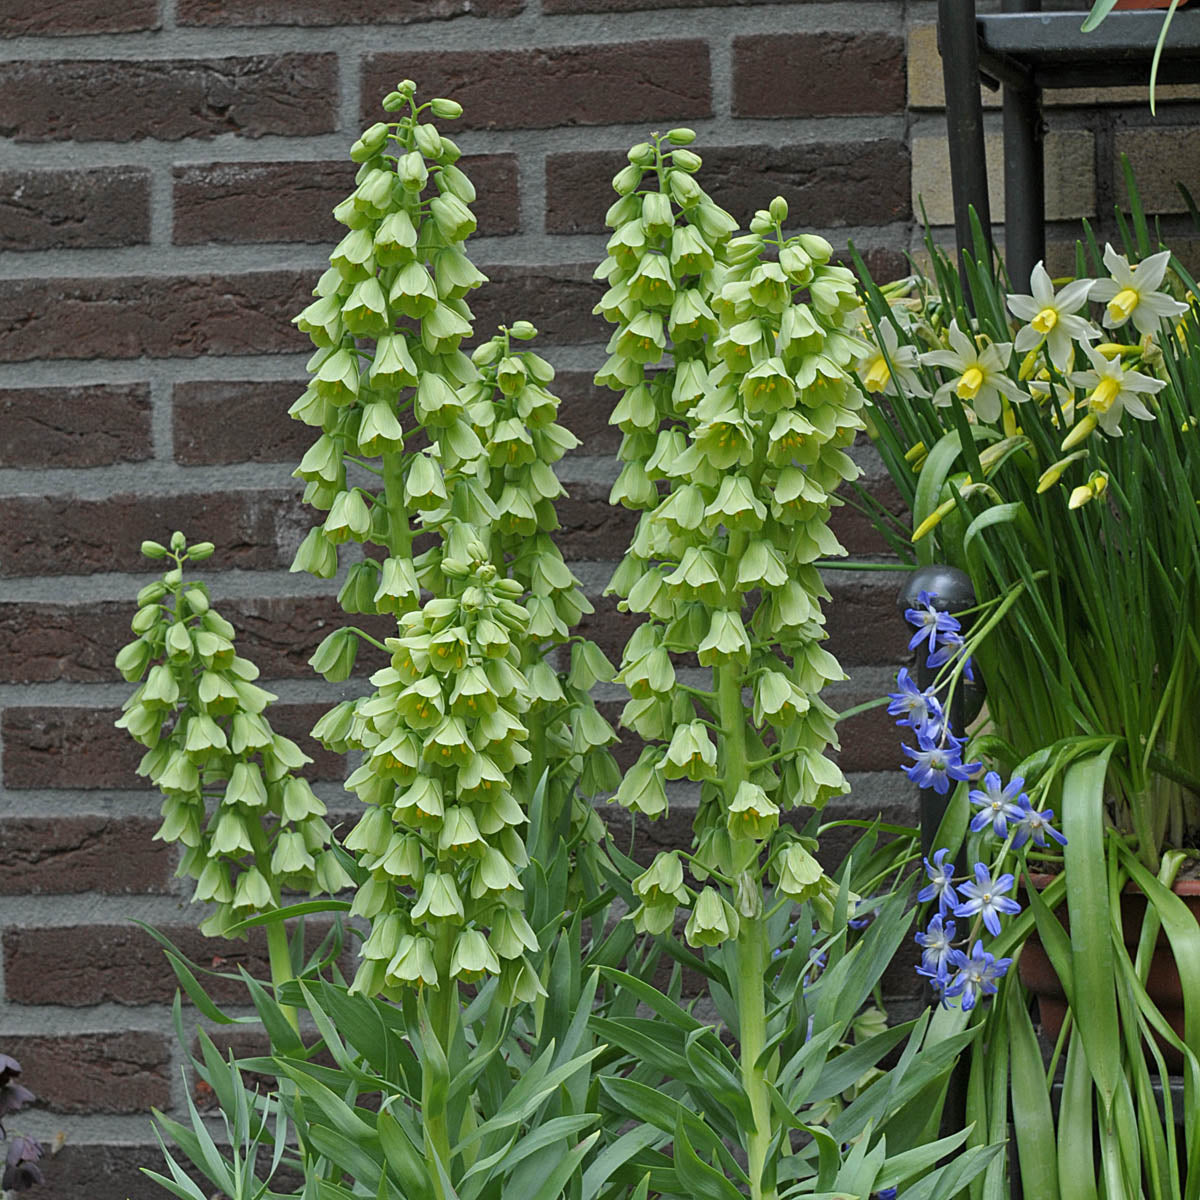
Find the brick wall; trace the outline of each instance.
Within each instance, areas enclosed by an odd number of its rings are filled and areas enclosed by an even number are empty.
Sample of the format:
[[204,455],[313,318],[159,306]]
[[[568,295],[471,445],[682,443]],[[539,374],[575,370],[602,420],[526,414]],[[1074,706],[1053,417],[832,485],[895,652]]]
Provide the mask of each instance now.
[[[338,231],[327,210],[349,190],[348,145],[396,79],[410,74],[425,94],[452,93],[466,108],[459,139],[481,196],[474,255],[493,282],[471,299],[482,331],[501,319],[532,318],[559,372],[566,420],[585,444],[565,465],[564,551],[595,594],[631,532],[627,514],[605,507],[616,440],[605,422],[612,398],[589,385],[608,332],[590,315],[609,177],[644,131],[687,122],[699,130],[707,188],[740,218],[782,192],[795,218],[844,247],[851,238],[883,276],[903,271],[902,251],[919,243],[911,194],[923,190],[936,221],[948,221],[929,0],[727,3],[713,0],[211,0],[47,0],[0,9],[0,753],[0,1048],[20,1057],[43,1106],[12,1126],[66,1145],[48,1167],[44,1199],[135,1200],[160,1194],[135,1169],[159,1161],[149,1135],[149,1107],[179,1111],[184,1086],[168,1008],[175,985],[156,947],[127,920],[147,919],[196,953],[261,966],[261,947],[203,945],[173,878],[173,853],[151,840],[158,805],[133,773],[138,751],[111,723],[127,689],[111,666],[145,573],[137,544],[177,529],[215,541],[214,595],[284,705],[279,726],[299,737],[338,690],[314,679],[304,661],[337,615],[332,586],[286,570],[310,518],[290,472],[312,435],[286,418],[309,348],[291,326]],[[891,578],[833,572],[832,647],[853,675],[832,697],[839,706],[880,694],[903,650]],[[848,722],[843,755],[859,809],[905,820],[912,798],[896,781],[897,742],[886,719],[874,714]],[[1067,139],[1071,168],[1052,189],[1056,217],[1092,213],[1112,192],[1111,149],[1146,121],[1136,106],[1129,126]],[[629,624],[601,600],[586,631],[616,656]],[[843,508],[838,531],[855,555],[880,552],[868,528]],[[338,806],[344,763],[316,752],[317,790]],[[1179,155],[1178,129],[1137,141],[1138,153]]]

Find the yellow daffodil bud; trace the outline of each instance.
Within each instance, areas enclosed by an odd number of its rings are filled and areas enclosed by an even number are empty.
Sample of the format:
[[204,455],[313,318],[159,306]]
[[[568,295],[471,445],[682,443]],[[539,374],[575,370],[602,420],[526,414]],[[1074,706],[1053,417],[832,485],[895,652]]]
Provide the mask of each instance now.
[[1068,503],[1069,509],[1077,509],[1090,502],[1094,497],[1092,490],[1087,484],[1076,486],[1072,491]]
[[911,540],[914,544],[933,530],[954,508],[956,504],[956,500],[952,498],[941,503],[913,532]]
[[1062,452],[1070,451],[1089,437],[1097,426],[1098,422],[1094,414],[1088,413],[1073,425],[1061,444],[1060,448]]
[[1040,476],[1036,490],[1038,494],[1042,494],[1057,483],[1071,462],[1086,456],[1087,450],[1078,450],[1055,463]]

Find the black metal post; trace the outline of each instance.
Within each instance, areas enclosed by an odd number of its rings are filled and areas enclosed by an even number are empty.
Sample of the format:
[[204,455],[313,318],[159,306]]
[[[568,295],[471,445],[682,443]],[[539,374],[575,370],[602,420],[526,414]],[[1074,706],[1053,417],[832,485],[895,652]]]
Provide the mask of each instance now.
[[[1003,97],[1003,131],[1005,182],[1005,258],[1011,283],[1019,291],[1028,291],[1032,267],[1045,256],[1044,163],[1040,88],[1030,79],[1022,86],[1006,82]],[[1036,12],[1041,10],[1040,0],[1003,0],[1002,8],[1005,13]]]
[[966,282],[962,264],[962,251],[973,249],[968,209],[974,208],[986,236],[991,240],[991,224],[979,74],[979,59],[974,0],[938,0],[938,38],[943,67],[951,181],[959,268],[965,292]]

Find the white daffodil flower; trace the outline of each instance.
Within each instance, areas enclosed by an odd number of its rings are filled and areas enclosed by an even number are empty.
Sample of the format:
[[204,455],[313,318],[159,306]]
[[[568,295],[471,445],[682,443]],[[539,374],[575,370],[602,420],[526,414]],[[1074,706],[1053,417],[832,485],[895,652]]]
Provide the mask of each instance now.
[[1126,411],[1133,417],[1140,420],[1153,420],[1154,416],[1139,399],[1139,395],[1154,395],[1167,385],[1165,381],[1123,368],[1119,355],[1109,360],[1089,346],[1084,346],[1094,370],[1071,373],[1067,380],[1073,387],[1085,389],[1088,394],[1085,400],[1089,415],[1094,417],[1102,430],[1110,436],[1121,436],[1120,421],[1122,413]]
[[910,344],[901,345],[895,328],[890,321],[885,320],[880,323],[878,342],[869,326],[864,326],[863,332],[871,344],[867,352],[856,361],[856,369],[863,386],[867,391],[895,396],[927,397],[930,393],[915,372],[920,363],[917,347]]
[[1094,281],[1088,299],[1105,303],[1107,308],[1102,321],[1107,328],[1119,328],[1131,320],[1141,334],[1157,334],[1161,319],[1178,316],[1187,311],[1186,305],[1157,290],[1165,275],[1170,256],[1170,251],[1162,251],[1131,266],[1125,257],[1117,253],[1107,244],[1103,258],[1112,278]]
[[1032,270],[1030,282],[1032,295],[1010,294],[1007,298],[1008,309],[1020,320],[1028,322],[1018,333],[1014,344],[1017,353],[1024,354],[1044,341],[1051,361],[1060,372],[1069,371],[1073,355],[1072,341],[1086,344],[1101,335],[1086,317],[1076,315],[1096,281],[1089,279],[1075,280],[1056,293],[1043,264],[1040,260]]
[[1022,403],[1029,398],[1006,373],[1012,350],[1012,343],[988,344],[981,352],[973,340],[959,330],[956,321],[952,321],[948,331],[948,336],[952,349],[931,351],[920,356],[921,364],[946,367],[956,372],[956,376],[938,388],[933,397],[934,404],[947,407],[951,402],[951,392],[961,400],[969,403],[980,420],[993,423],[1001,416],[1001,394],[1014,403]]

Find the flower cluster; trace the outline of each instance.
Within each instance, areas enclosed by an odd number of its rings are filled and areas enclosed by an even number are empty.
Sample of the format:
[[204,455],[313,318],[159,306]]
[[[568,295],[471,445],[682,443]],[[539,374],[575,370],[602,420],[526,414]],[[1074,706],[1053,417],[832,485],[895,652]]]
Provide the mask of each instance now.
[[[616,801],[653,819],[667,812],[666,782],[684,779],[701,784],[694,867],[726,877],[745,872],[776,839],[782,809],[821,805],[847,788],[840,771],[824,753],[835,741],[833,712],[817,695],[826,682],[845,678],[835,659],[819,644],[826,637],[820,601],[828,596],[813,561],[845,553],[827,526],[835,488],[859,474],[845,450],[863,424],[857,412],[863,400],[848,370],[862,346],[847,330],[857,303],[852,274],[831,262],[830,244],[813,235],[783,236],[788,207],[780,197],[755,215],[747,235],[729,240],[735,222],[708,198],[692,177],[700,164],[689,130],[676,130],[630,150],[630,164],[613,181],[620,198],[609,211],[609,255],[597,273],[610,284],[597,309],[615,325],[608,361],[596,380],[622,393],[611,419],[622,431],[621,470],[610,499],[642,513],[631,548],[609,585],[624,609],[647,616],[626,647],[619,678],[632,694],[621,721],[649,743],[617,791]],[[739,935],[739,902],[710,883],[691,898],[675,857],[663,856],[637,882],[639,928],[669,928],[677,905],[692,903],[685,935],[693,945],[714,946]],[[822,877],[819,866],[785,828],[772,863],[781,890],[808,896]],[[671,655],[690,652],[712,673],[712,690],[682,686]],[[753,695],[749,722],[741,698],[745,686]]]
[[[925,929],[914,936],[923,953],[917,972],[926,978],[944,1003],[957,999],[965,1012],[973,1008],[982,996],[993,994],[1012,960],[990,953],[977,935],[979,923],[994,938],[1002,933],[1002,917],[1020,913],[1020,904],[1010,895],[1015,885],[1014,875],[981,861],[974,862],[971,875],[958,879],[948,848],[939,848],[923,863],[928,881],[916,896],[919,903],[937,902],[937,910]],[[1063,845],[1066,839],[1052,826],[1053,810],[1034,808],[1018,775],[1005,784],[998,772],[984,770],[983,763],[963,763],[966,739],[953,735],[946,709],[934,686],[921,690],[903,667],[898,676],[898,690],[889,696],[888,712],[917,735],[919,748],[902,747],[916,762],[904,769],[911,780],[940,794],[947,793],[952,781],[982,783],[968,792],[969,803],[976,809],[968,827],[972,833],[990,836],[1000,843],[1001,859],[1006,848],[1020,849],[1028,843],[1044,849],[1047,837]],[[906,618],[915,629],[909,648],[925,647],[928,665],[935,667],[950,660],[937,657],[946,644],[954,647],[958,673],[965,674],[969,664],[960,620],[937,607],[937,594],[921,590],[916,606],[905,611]],[[963,921],[965,937],[956,941],[958,926],[953,918]]]
[[[867,335],[873,346],[858,361],[859,377],[867,390],[896,397],[930,398],[935,406],[960,405],[971,423],[1002,426],[1006,436],[1019,431],[1020,406],[1031,400],[1046,410],[1057,429],[1058,457],[1043,446],[1042,491],[1054,485],[1081,455],[1073,453],[1097,428],[1108,437],[1121,436],[1122,417],[1152,421],[1151,399],[1167,385],[1152,369],[1161,356],[1155,341],[1162,333],[1162,322],[1182,315],[1188,307],[1161,290],[1171,255],[1165,250],[1134,264],[1107,245],[1103,257],[1109,278],[1072,280],[1057,288],[1040,262],[1031,273],[1030,294],[1009,294],[1004,301],[1018,325],[995,337],[965,332],[953,318],[945,328],[931,309],[914,313],[902,301]],[[1108,480],[1093,477],[1072,489],[1071,506],[1077,508],[1101,495]],[[1087,315],[1088,304],[1104,305],[1098,325]],[[983,463],[984,476],[992,474],[999,462]],[[965,487],[977,487],[984,481],[967,479]],[[1134,342],[1119,340],[1134,330]],[[1150,373],[1135,369],[1139,364],[1151,367]]]
[[[5,1191],[22,1191],[45,1181],[38,1163],[44,1153],[42,1147],[33,1137],[18,1135],[10,1138],[0,1187]],[[4,1119],[24,1108],[35,1099],[35,1095],[16,1080],[21,1074],[21,1064],[9,1055],[0,1053],[0,1137],[8,1137],[2,1123]]]
[[[910,727],[917,737],[918,747],[901,747],[915,761],[904,769],[912,781],[943,795],[949,791],[951,783],[976,779],[981,764],[963,762],[964,739],[955,736],[942,703],[932,687],[922,691],[904,668],[900,670],[897,681],[899,690],[889,695],[888,713],[897,716],[899,725]],[[964,652],[960,621],[949,613],[936,607],[936,594],[920,591],[916,607],[905,610],[905,617],[916,629],[909,643],[909,649],[926,648],[928,667],[939,668]],[[963,675],[970,678],[972,669],[969,657],[961,663]]]
[[[594,706],[588,691],[597,680],[612,678],[612,668],[596,647],[569,632],[590,606],[548,532],[557,526],[554,502],[564,492],[550,465],[577,442],[555,419],[559,401],[547,389],[554,372],[541,356],[513,344],[537,334],[526,321],[480,345],[473,356],[479,377],[456,391],[454,401],[477,444],[473,453],[447,454],[447,426],[431,425],[425,461],[438,469],[436,489],[406,488],[406,515],[435,540],[410,563],[414,579],[430,598],[399,616],[399,637],[385,639],[391,664],[371,676],[372,694],[334,707],[313,731],[331,749],[362,751],[362,763],[346,782],[368,809],[344,843],[368,872],[352,910],[372,923],[354,989],[390,995],[419,984],[437,987],[499,974],[505,998],[532,999],[543,990],[525,955],[538,944],[523,912],[521,873],[529,861],[523,834],[528,802],[539,782],[568,807],[577,833],[599,838],[599,818],[574,788],[615,788],[619,776],[607,748],[616,735]],[[550,649],[571,639],[570,669],[564,678],[545,661]]]
[[187,545],[183,533],[175,532],[168,547],[145,541],[141,552],[152,560],[171,559],[174,564],[161,578],[141,590],[131,628],[138,637],[120,651],[115,662],[128,682],[143,681],[125,703],[116,724],[147,748],[137,769],[163,793],[162,824],[155,837],[185,847],[176,874],[195,879],[193,899],[215,906],[201,927],[206,934],[220,935],[248,916],[278,907],[282,889],[335,893],[351,882],[333,853],[325,805],[296,771],[310,760],[292,740],[273,730],[265,712],[276,696],[255,684],[259,669],[236,653],[234,627],[211,606],[207,585],[185,579],[184,564],[206,560],[214,551],[210,542]]

